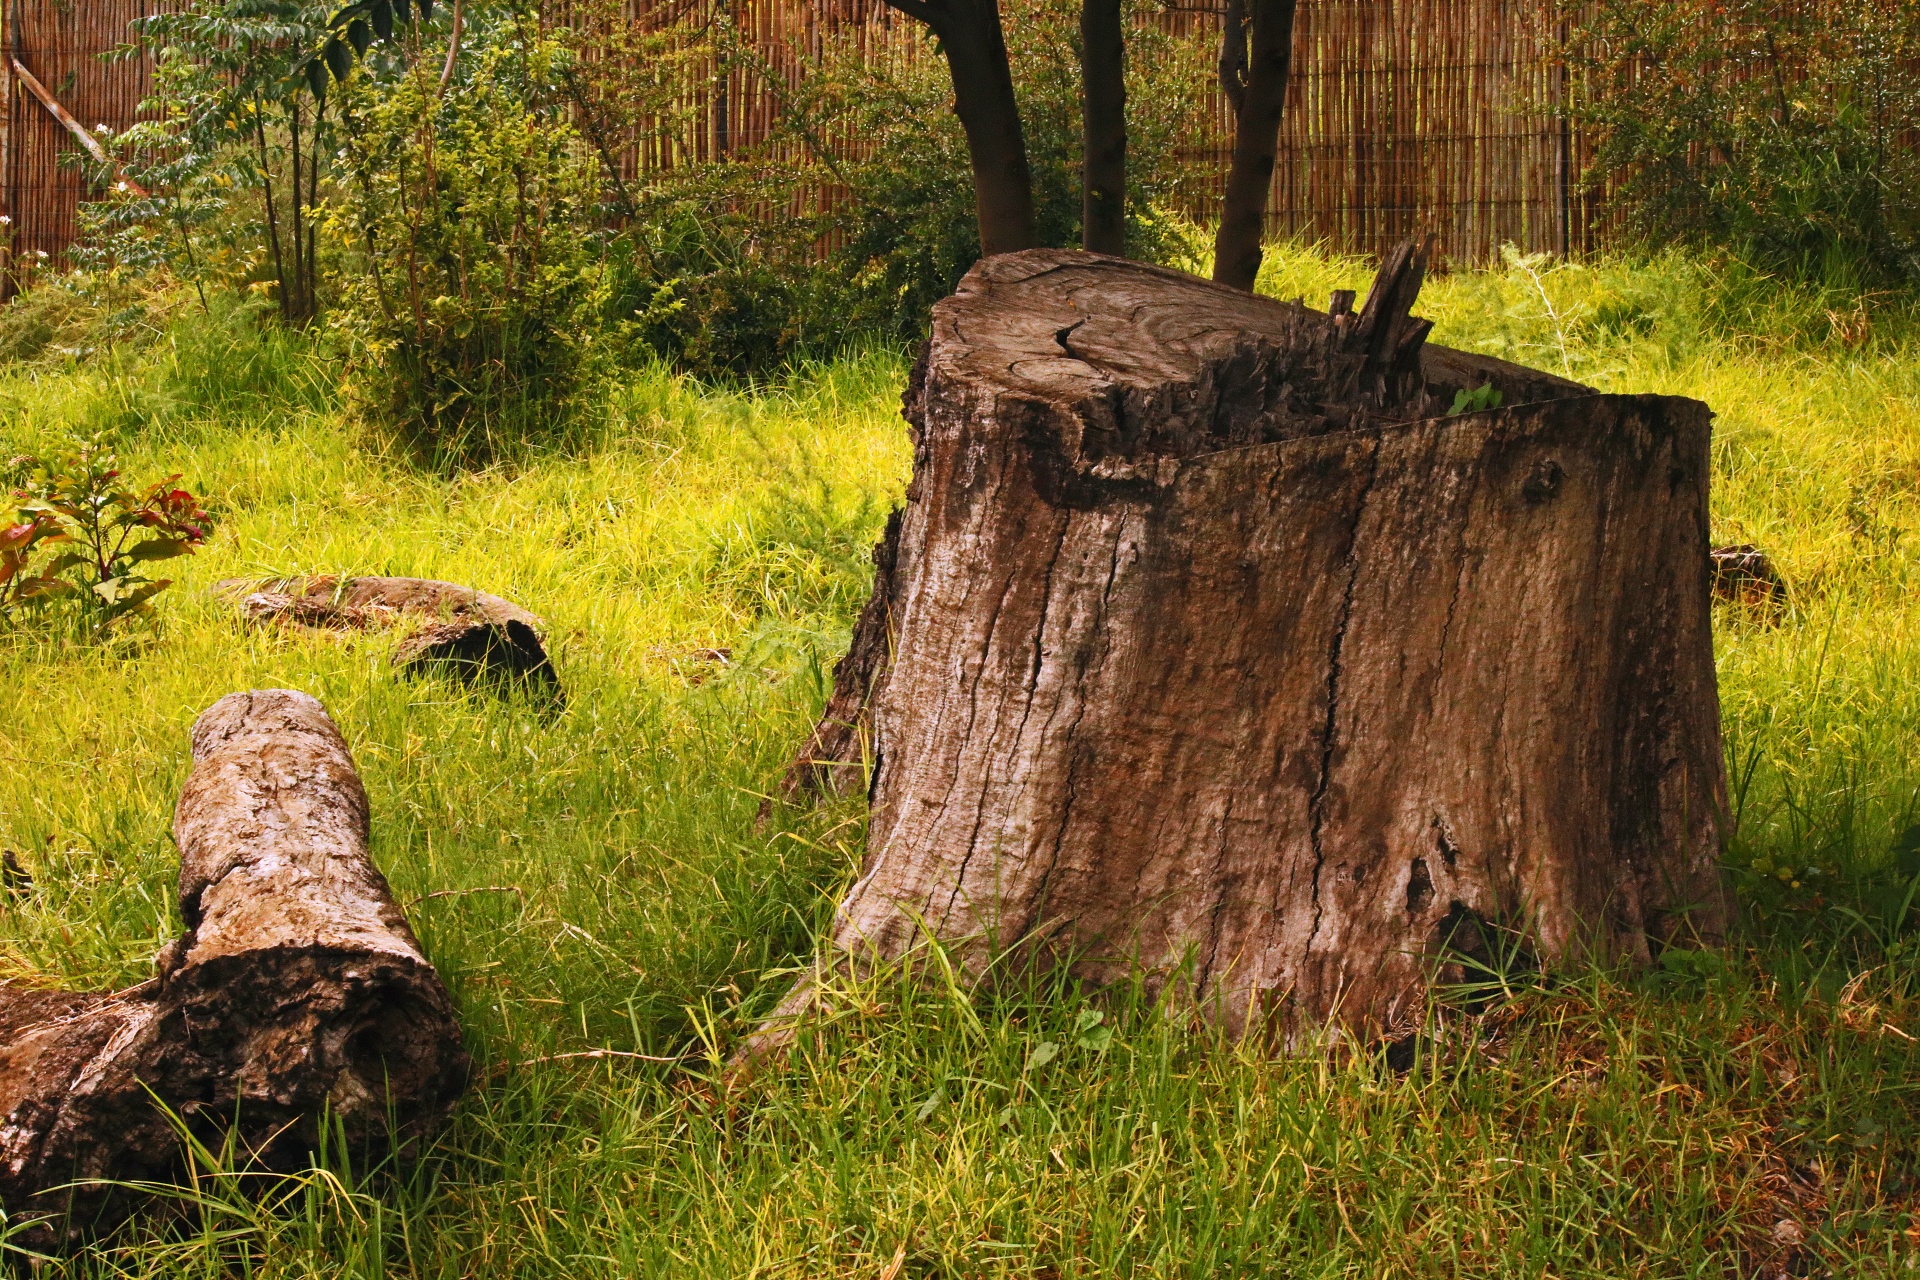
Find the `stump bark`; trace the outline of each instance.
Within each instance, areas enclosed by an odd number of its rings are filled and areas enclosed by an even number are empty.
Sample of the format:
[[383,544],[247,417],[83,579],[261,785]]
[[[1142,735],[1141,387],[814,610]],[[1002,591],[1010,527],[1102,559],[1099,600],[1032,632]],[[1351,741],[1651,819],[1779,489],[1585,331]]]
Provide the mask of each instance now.
[[[1403,245],[1359,314],[1338,294],[1328,314],[1240,293],[1173,272],[1078,252],[1034,251],[985,259],[941,305],[904,409],[915,431],[915,475],[825,722],[788,779],[793,789],[845,779],[849,742],[872,755],[870,854],[836,919],[832,945],[846,957],[897,959],[932,931],[976,969],[1009,947],[1099,981],[1138,964],[1237,1032],[1264,1026],[1289,1044],[1325,1025],[1365,1038],[1408,1025],[1437,973],[1507,931],[1541,961],[1647,959],[1664,946],[1716,942],[1726,919],[1719,856],[1727,809],[1710,628],[1707,510],[1709,410],[1678,397],[1604,395],[1533,370],[1424,344],[1427,323],[1409,316],[1424,258]],[[1491,386],[1500,408],[1442,417],[1458,392]]]
[[194,765],[177,806],[173,833],[180,850],[179,904],[187,932],[161,952],[155,979],[120,992],[83,993],[0,986],[0,1202],[10,1220],[37,1219],[27,1239],[43,1246],[71,1242],[125,1215],[137,1198],[89,1180],[160,1181],[181,1172],[179,1135],[159,1104],[202,1133],[237,1124],[240,1152],[269,1169],[296,1165],[315,1144],[322,1114],[340,1122],[355,1147],[431,1133],[464,1085],[469,1063],[449,998],[368,855],[369,803],[344,741],[319,702],[301,692],[267,690],[224,697],[198,719],[191,734]]

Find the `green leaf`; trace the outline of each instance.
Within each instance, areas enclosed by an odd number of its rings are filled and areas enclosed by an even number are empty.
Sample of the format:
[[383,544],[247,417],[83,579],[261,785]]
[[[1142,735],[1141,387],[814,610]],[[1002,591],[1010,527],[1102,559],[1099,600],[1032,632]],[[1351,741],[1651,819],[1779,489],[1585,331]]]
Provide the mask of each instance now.
[[23,583],[19,588],[19,599],[26,600],[54,597],[73,593],[78,590],[73,584],[63,579],[47,577]]
[[1503,393],[1488,383],[1476,388],[1458,390],[1448,412],[1449,416],[1498,408],[1503,402]]
[[409,0],[392,0],[392,11],[397,21],[403,24],[409,22],[411,17]]
[[304,63],[302,70],[307,86],[316,98],[324,99],[329,82],[328,68],[317,54]]
[[916,1112],[916,1121],[923,1123],[945,1102],[944,1084],[942,1084],[923,1102]]
[[[171,580],[162,580],[134,585],[131,590],[123,590],[117,597],[108,601],[109,607],[106,613],[106,621],[112,621],[142,608],[148,601],[171,585]],[[97,594],[110,584],[101,584],[94,589]],[[131,580],[119,579],[113,581],[129,585]]]
[[355,18],[348,25],[346,31],[347,38],[356,54],[364,56],[372,41],[373,33],[368,23],[364,19]]
[[352,69],[352,54],[348,46],[337,37],[329,39],[322,52],[326,64],[336,81],[344,82]]
[[1112,1039],[1112,1028],[1099,1025],[1076,1039],[1076,1045],[1081,1049],[1095,1053],[1103,1053],[1109,1046]]
[[432,0],[413,0],[419,11],[420,22],[430,22],[432,15]]
[[93,593],[109,605],[119,603],[124,595],[131,595],[133,587],[127,577],[115,577],[96,584],[91,589]]
[[1044,1041],[1034,1047],[1029,1056],[1028,1065],[1028,1070],[1033,1070],[1044,1066],[1055,1058],[1061,1050],[1061,1046],[1058,1042]]
[[394,12],[389,0],[375,0],[368,14],[376,37],[383,42],[392,40],[394,28]]
[[139,543],[125,554],[127,559],[141,562],[167,559],[190,553],[193,547],[188,540],[156,537]]
[[1103,1012],[1088,1008],[1080,1011],[1076,1017],[1076,1032],[1084,1033],[1100,1024],[1104,1018]]

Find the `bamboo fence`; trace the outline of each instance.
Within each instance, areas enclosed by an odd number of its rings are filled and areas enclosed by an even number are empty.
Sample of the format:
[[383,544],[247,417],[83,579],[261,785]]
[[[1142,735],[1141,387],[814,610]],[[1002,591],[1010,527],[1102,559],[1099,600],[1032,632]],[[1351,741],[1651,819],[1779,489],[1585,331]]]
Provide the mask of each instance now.
[[[1292,80],[1268,214],[1270,232],[1370,254],[1407,235],[1434,233],[1454,261],[1483,263],[1509,242],[1527,251],[1575,254],[1597,247],[1606,230],[1601,211],[1581,195],[1584,143],[1553,111],[1569,90],[1555,57],[1566,0],[1300,0]],[[624,58],[643,76],[661,50],[638,52],[633,34],[724,20],[755,53],[764,74],[751,75],[694,59],[676,64],[671,121],[618,138],[612,157],[626,179],[656,167],[725,159],[766,141],[792,92],[829,43],[852,39],[865,59],[892,60],[933,57],[920,28],[875,0],[544,0],[543,21],[575,27],[585,56]],[[84,127],[125,128],[149,89],[151,65],[140,57],[108,61],[103,55],[128,40],[128,24],[169,0],[0,0],[6,58],[0,60],[0,210],[9,220],[11,263],[0,289],[40,266],[62,266],[87,189],[87,176],[73,160],[82,143],[24,84],[22,66]],[[1230,140],[1228,108],[1216,97],[1210,125],[1197,129],[1186,154],[1190,216],[1208,222],[1224,179]],[[1191,55],[1210,63],[1220,0],[1165,0],[1147,19],[1189,37]],[[817,208],[843,197],[824,171],[816,189],[795,193],[795,202]],[[858,149],[858,139],[836,138],[826,146],[844,155]]]
[[[1584,153],[1579,140],[1553,112],[1565,94],[1565,77],[1552,56],[1562,38],[1551,0],[1300,0],[1293,70],[1268,213],[1269,234],[1324,242],[1342,250],[1373,253],[1408,235],[1435,233],[1454,260],[1484,263],[1505,244],[1565,254],[1593,247],[1590,211],[1578,188]],[[877,0],[692,0],[623,0],[618,20],[645,29],[725,15],[772,75],[759,77],[725,73],[717,64],[690,70],[667,124],[622,139],[621,165],[628,175],[652,167],[709,160],[751,149],[769,138],[782,103],[832,37],[851,37],[869,59],[929,56],[920,29]],[[1183,157],[1193,198],[1182,212],[1207,223],[1223,187],[1231,143],[1230,109],[1216,92],[1210,118]],[[1170,6],[1146,18],[1189,37],[1191,55],[1210,66],[1220,21],[1212,0],[1190,7]],[[580,3],[554,0],[547,18],[579,28],[590,51],[597,30]]]
[[82,142],[32,90],[21,69],[49,95],[81,130],[122,129],[134,121],[140,102],[150,93],[151,64],[143,59],[110,60],[108,54],[128,40],[129,24],[156,11],[155,0],[5,0],[0,12],[0,126],[0,211],[7,219],[0,240],[6,255],[5,270],[0,272],[0,297],[12,292],[16,282],[44,266],[61,267],[75,235],[79,205],[97,195],[80,163]]

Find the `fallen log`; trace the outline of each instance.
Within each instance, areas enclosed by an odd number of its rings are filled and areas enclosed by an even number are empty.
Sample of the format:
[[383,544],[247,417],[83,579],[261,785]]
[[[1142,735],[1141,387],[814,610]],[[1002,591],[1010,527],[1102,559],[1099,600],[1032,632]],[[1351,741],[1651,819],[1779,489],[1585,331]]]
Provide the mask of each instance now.
[[[906,508],[877,556],[882,572],[824,724],[788,777],[792,792],[846,780],[833,755],[861,743],[874,761],[867,863],[837,914],[829,962],[898,959],[929,936],[953,945],[974,973],[1011,948],[1098,982],[1137,965],[1236,1032],[1260,1026],[1287,1044],[1329,1025],[1366,1039],[1416,1022],[1431,982],[1516,945],[1549,965],[1588,957],[1643,962],[1663,947],[1716,942],[1727,910],[1718,862],[1726,808],[1710,627],[1707,510],[1709,410],[1679,397],[1599,395],[1560,378],[1424,343],[1427,324],[1410,316],[1423,262],[1410,245],[1392,256],[1360,313],[1340,294],[1328,314],[1244,294],[1156,267],[1058,250],[985,259],[934,312],[932,337],[907,392],[916,456]],[[1502,407],[1440,417],[1466,391]]]
[[1714,548],[1711,552],[1713,570],[1712,591],[1716,599],[1752,604],[1771,605],[1785,601],[1786,585],[1764,551],[1752,544],[1739,544]]
[[535,614],[503,598],[444,581],[401,577],[319,575],[258,583],[236,578],[216,584],[215,591],[239,602],[247,618],[256,623],[280,623],[327,630],[384,629],[413,619],[421,625],[395,646],[391,662],[403,673],[445,669],[469,679],[507,678],[558,692],[558,678],[541,641],[542,622]]
[[117,992],[64,992],[0,983],[0,1205],[11,1222],[32,1222],[24,1242],[44,1247],[73,1243],[127,1215],[140,1198],[114,1183],[167,1181],[184,1169],[173,1116],[219,1145],[218,1132],[235,1125],[239,1151],[262,1169],[294,1168],[316,1146],[322,1115],[340,1124],[353,1147],[419,1140],[436,1129],[465,1083],[469,1063],[449,997],[368,855],[369,803],[344,741],[318,701],[300,692],[264,690],[224,697],[197,720],[191,733],[194,764],[175,811],[174,836],[180,851],[179,906],[188,931],[161,952],[154,979]]

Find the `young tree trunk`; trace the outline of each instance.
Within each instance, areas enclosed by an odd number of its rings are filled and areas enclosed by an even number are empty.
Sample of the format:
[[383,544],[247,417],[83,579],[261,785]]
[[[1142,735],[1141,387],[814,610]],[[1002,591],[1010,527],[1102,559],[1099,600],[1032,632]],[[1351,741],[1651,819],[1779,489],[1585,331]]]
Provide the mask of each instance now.
[[1236,110],[1235,140],[1215,248],[1214,281],[1251,292],[1262,260],[1261,240],[1288,85],[1296,0],[1245,0],[1251,7],[1250,33],[1241,28],[1238,2],[1229,7],[1221,64],[1223,85],[1240,73],[1238,92],[1227,90]]
[[[1503,930],[1545,964],[1591,957],[1644,961],[1664,946],[1717,941],[1726,913],[1718,864],[1726,804],[1709,616],[1707,408],[1684,398],[1600,395],[1552,376],[1424,344],[1425,322],[1407,317],[1424,255],[1403,245],[1356,316],[1344,294],[1327,315],[1154,268],[1057,250],[985,260],[934,313],[932,338],[908,395],[916,464],[894,556],[855,642],[893,657],[871,686],[872,806],[868,862],[836,918],[834,950],[856,961],[902,957],[931,930],[976,970],[1010,947],[1099,981],[1137,964],[1234,1030],[1262,1027],[1289,1043],[1330,1021],[1363,1038],[1407,1027],[1448,955],[1486,953]],[[1457,392],[1491,385],[1502,408],[1441,417]],[[862,700],[837,689],[842,716]]]
[[939,38],[955,94],[955,109],[966,133],[974,183],[977,217],[983,256],[1031,247],[1036,244],[1030,172],[997,0],[885,0],[892,8],[928,24]]
[[463,1086],[469,1065],[449,997],[368,855],[369,807],[344,741],[318,701],[300,692],[267,690],[224,697],[198,719],[191,734],[194,764],[175,813],[174,834],[181,853],[179,903],[188,932],[160,953],[156,979],[119,992],[43,991],[0,982],[0,1205],[11,1222],[37,1218],[26,1240],[46,1247],[78,1240],[130,1211],[135,1199],[128,1191],[77,1182],[170,1180],[182,1173],[181,1142],[162,1105],[218,1148],[218,1130],[237,1123],[240,1152],[269,1168],[294,1166],[317,1143],[322,1117],[341,1122],[353,1147],[430,1134]]
[[1120,0],[1083,0],[1080,23],[1082,42],[1083,96],[1083,248],[1092,252],[1124,257],[1126,248],[1126,99],[1124,75],[1124,37]]

